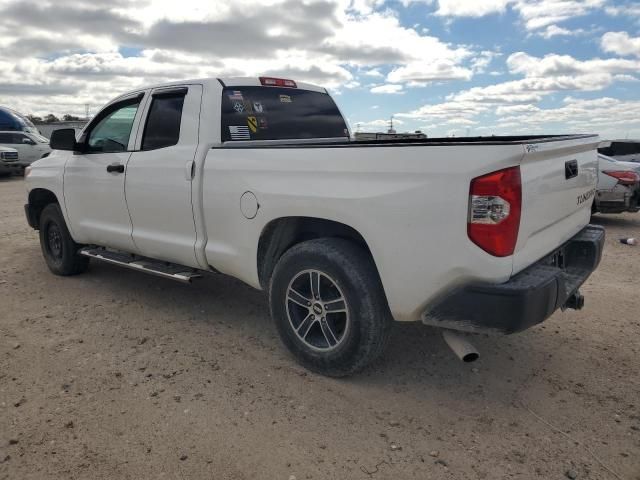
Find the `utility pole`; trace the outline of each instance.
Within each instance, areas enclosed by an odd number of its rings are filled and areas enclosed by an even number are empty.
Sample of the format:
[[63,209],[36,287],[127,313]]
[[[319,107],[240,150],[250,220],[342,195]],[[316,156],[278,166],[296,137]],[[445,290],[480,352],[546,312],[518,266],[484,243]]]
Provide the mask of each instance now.
[[389,129],[387,133],[391,134],[395,134],[396,132],[393,126],[393,120],[394,116],[392,114],[390,117]]

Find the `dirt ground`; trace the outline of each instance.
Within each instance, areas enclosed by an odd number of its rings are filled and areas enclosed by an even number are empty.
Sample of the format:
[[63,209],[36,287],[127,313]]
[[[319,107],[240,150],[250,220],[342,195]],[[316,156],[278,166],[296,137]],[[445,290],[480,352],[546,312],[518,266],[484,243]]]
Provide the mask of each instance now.
[[582,289],[587,301],[584,311],[558,312],[544,324],[516,336],[476,339],[482,358],[474,364],[462,364],[449,351],[436,330],[417,324],[397,324],[384,361],[354,378],[335,380],[313,375],[297,365],[281,345],[269,317],[265,295],[221,275],[204,278],[189,286],[95,262],[86,274],[68,279],[51,275],[41,257],[37,234],[27,226],[23,212],[25,196],[22,178],[0,179],[0,479],[431,479],[640,479],[640,293],[640,248],[619,244],[619,236],[640,236],[640,215],[597,216],[609,233],[602,265]]

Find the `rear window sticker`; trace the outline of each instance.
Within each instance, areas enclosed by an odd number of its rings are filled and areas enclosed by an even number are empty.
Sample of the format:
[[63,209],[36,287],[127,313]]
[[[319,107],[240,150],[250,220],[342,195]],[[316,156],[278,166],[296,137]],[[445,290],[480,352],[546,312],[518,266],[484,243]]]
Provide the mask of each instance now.
[[262,113],[264,112],[264,108],[261,102],[257,101],[258,102],[253,102],[253,108],[256,114],[257,113]]
[[291,97],[288,95],[281,95],[279,96],[281,104],[282,103],[291,103],[292,101]]
[[243,96],[241,91],[232,91],[228,96],[231,101],[243,101]]
[[260,129],[267,129],[267,123],[266,118],[262,117],[258,118],[258,125]]
[[232,140],[251,140],[250,136],[249,127],[244,125],[238,126],[228,126],[230,134]]
[[244,112],[244,106],[243,102],[239,101],[234,101],[233,105],[233,109],[237,112],[240,113]]
[[245,112],[249,113],[253,113],[252,103],[250,100],[246,99],[243,102]]
[[256,133],[258,128],[258,122],[255,116],[248,116],[247,119],[247,124],[252,133]]

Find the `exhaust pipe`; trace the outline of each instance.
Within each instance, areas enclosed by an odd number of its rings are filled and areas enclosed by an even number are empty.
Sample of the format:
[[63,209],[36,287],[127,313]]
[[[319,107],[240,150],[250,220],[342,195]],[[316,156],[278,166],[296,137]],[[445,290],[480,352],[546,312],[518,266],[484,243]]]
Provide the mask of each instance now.
[[448,330],[444,329],[442,333],[444,340],[458,358],[462,361],[466,363],[474,362],[479,358],[479,354],[475,347],[462,336],[452,330]]

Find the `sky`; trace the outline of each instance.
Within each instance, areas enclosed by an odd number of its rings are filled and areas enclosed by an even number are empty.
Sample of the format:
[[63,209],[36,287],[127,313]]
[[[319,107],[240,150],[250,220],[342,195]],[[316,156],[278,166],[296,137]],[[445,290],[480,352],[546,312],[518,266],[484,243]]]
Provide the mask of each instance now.
[[129,90],[170,80],[210,77],[271,75],[315,83],[328,88],[355,131],[386,131],[392,114],[396,131],[422,131],[430,136],[447,136],[564,133],[598,133],[605,138],[640,138],[640,1],[619,0],[235,0],[231,1],[207,0],[0,0],[0,104],[27,114],[84,115],[86,104],[94,115],[105,102]]

